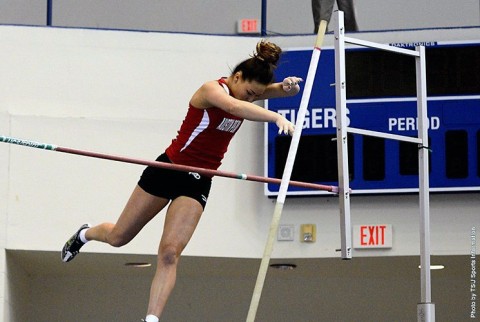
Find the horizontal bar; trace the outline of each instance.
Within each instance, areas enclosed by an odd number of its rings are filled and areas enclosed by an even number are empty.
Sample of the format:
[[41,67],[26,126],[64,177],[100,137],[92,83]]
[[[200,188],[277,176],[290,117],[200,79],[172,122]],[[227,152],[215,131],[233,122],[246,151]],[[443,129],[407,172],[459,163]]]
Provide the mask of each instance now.
[[[0,142],[14,144],[29,147],[84,156],[115,161],[156,167],[185,172],[194,172],[209,176],[216,176],[267,183],[278,184],[281,184],[281,179],[244,174],[240,174],[229,172],[209,169],[155,161],[118,156],[64,147],[27,140],[4,136],[0,136]],[[338,193],[338,187],[334,186],[309,183],[297,181],[289,181],[289,185],[303,188],[326,191],[334,193]]]
[[347,132],[351,133],[364,135],[377,137],[396,140],[401,141],[409,142],[413,143],[422,144],[422,140],[418,138],[407,136],[392,134],[382,132],[367,130],[349,127],[347,127]]
[[389,45],[381,44],[373,42],[357,39],[348,37],[344,37],[345,42],[347,43],[360,45],[361,46],[375,48],[387,51],[394,52],[401,54],[419,57],[419,52],[415,50],[411,50],[397,47]]

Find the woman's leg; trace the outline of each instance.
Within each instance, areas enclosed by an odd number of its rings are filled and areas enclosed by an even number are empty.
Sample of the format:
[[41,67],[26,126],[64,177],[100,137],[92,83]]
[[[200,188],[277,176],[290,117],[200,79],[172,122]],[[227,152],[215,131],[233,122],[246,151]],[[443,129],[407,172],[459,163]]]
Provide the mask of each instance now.
[[172,202],[167,211],[164,228],[158,251],[157,266],[155,275],[152,282],[150,293],[150,297],[147,314],[151,314],[160,317],[169,296],[175,284],[176,278],[176,270],[180,255],[192,236],[203,212],[203,208],[199,202],[191,198],[182,196],[177,198]]
[[134,238],[145,225],[168,204],[169,200],[151,195],[137,185],[131,195],[125,207],[116,224],[110,223],[105,223],[92,227],[86,224],[81,227],[65,244],[61,253],[61,257],[64,262],[68,262],[74,259],[86,242],[92,240],[108,243],[113,246],[119,247],[124,245]]
[[93,240],[108,243],[113,246],[118,247],[123,246],[133,239],[148,222],[152,219],[168,204],[169,200],[151,195],[137,185],[131,195],[127,203],[116,224],[110,223],[104,223],[90,228],[86,231],[85,236],[87,240]]

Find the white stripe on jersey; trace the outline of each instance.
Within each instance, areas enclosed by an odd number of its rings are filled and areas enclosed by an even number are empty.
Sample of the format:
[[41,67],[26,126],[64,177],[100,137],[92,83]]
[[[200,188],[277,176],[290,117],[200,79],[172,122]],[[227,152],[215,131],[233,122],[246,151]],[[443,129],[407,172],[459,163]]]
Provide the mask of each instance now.
[[220,83],[226,92],[226,93],[230,95],[230,91],[228,87],[225,83]]
[[209,116],[206,109],[204,109],[204,111],[202,119],[198,126],[194,129],[185,145],[184,145],[180,151],[181,152],[188,147],[193,140],[208,127],[209,123]]

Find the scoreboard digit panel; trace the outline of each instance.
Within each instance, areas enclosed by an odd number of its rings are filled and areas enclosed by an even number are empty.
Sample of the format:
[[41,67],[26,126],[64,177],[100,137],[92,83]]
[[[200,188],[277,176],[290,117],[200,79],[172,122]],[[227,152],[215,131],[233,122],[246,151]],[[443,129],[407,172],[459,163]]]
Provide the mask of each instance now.
[[[414,57],[389,52],[370,49],[347,50],[346,60],[347,80],[347,97],[352,99],[359,98],[374,98],[416,96]],[[476,95],[480,94],[480,55],[479,44],[471,43],[467,44],[445,45],[435,45],[427,47],[426,51],[427,73],[427,91],[429,96]]]
[[[430,156],[429,170],[431,191],[480,191],[480,41],[460,43],[430,42],[426,48],[429,142]],[[347,113],[349,125],[353,127],[402,135],[417,136],[415,58],[374,49],[352,48],[346,51]],[[292,174],[292,180],[336,185],[338,180],[335,134],[335,90],[331,84],[335,82],[333,47],[322,50]],[[408,193],[418,191],[418,148],[415,144],[351,134],[349,138],[349,156],[350,184],[355,193]],[[266,124],[265,176],[281,178],[291,138],[278,136],[274,124]],[[283,55],[277,71],[278,80],[290,75],[306,76],[312,50],[287,50]],[[294,97],[271,100],[266,103],[268,109],[276,111],[295,123],[301,97],[301,93]],[[326,192],[290,187],[287,195],[320,195]],[[271,196],[278,194],[279,185],[265,184],[265,194]]]

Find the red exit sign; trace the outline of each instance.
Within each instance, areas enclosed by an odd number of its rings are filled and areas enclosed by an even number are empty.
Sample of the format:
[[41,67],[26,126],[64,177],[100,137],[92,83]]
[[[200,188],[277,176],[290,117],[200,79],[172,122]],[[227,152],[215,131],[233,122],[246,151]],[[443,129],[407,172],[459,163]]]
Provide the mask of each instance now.
[[259,34],[260,32],[260,26],[259,19],[242,19],[238,21],[237,26],[237,33],[242,34]]
[[355,225],[353,228],[353,244],[354,248],[392,248],[392,225],[386,224],[382,224],[378,225]]

